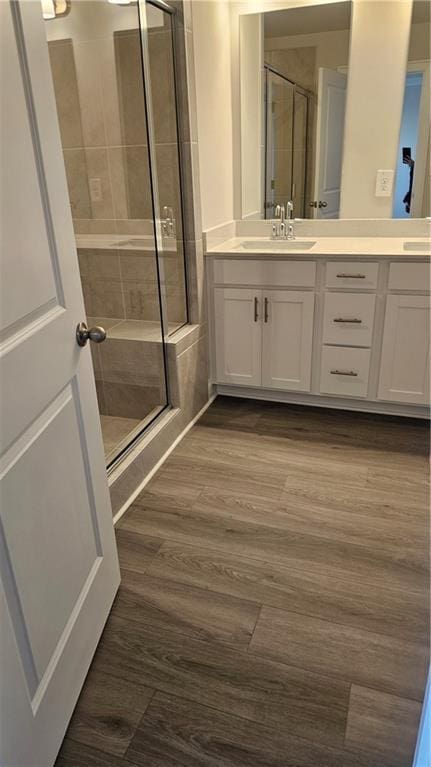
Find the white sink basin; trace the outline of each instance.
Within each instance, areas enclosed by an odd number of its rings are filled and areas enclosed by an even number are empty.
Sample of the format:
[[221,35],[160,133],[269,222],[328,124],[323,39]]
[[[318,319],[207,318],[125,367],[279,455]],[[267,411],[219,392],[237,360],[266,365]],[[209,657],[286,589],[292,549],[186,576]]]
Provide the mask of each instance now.
[[289,251],[293,250],[297,251],[310,250],[316,243],[316,241],[309,241],[297,239],[293,240],[279,240],[264,239],[260,240],[243,240],[237,247],[237,249],[242,250],[277,251]]
[[405,241],[403,246],[404,250],[411,251],[424,251],[428,252],[431,251],[431,243],[426,242]]

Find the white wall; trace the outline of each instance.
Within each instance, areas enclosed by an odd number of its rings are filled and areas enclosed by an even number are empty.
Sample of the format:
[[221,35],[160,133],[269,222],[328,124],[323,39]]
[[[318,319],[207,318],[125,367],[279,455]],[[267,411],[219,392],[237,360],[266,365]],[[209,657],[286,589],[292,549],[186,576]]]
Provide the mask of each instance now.
[[378,169],[395,169],[398,146],[400,118],[401,118],[409,43],[412,0],[354,0],[353,7],[345,129],[340,218],[390,218],[392,214],[392,197],[375,197],[376,173]]
[[228,0],[200,0],[192,4],[192,8],[196,87],[202,217],[203,230],[231,221],[233,217],[233,175],[232,120],[231,61],[230,38],[230,16]]

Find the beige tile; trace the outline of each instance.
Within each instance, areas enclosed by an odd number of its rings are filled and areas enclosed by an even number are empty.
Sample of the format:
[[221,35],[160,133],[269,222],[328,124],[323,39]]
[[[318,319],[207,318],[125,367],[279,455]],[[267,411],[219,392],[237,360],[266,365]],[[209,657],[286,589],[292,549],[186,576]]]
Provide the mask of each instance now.
[[88,282],[89,304],[86,308],[88,314],[92,316],[102,316],[119,319],[125,316],[124,311],[123,294],[120,280],[103,280],[96,278]]
[[103,443],[106,457],[111,457],[111,454],[120,448],[124,442],[135,432],[140,423],[140,419],[118,417],[107,415],[101,415],[101,422]]
[[156,161],[158,184],[160,210],[162,211],[164,206],[171,207],[173,210],[176,223],[177,238],[182,238],[181,200],[179,177],[178,150],[177,143],[171,144],[156,145]]
[[176,360],[176,364],[172,364],[172,357],[169,358],[170,364],[170,375],[172,404],[183,409],[187,421],[194,417],[208,400],[208,339],[205,335],[196,343],[183,352]]
[[83,143],[80,106],[75,65],[73,45],[72,40],[52,41],[48,43],[49,54],[58,116],[62,143],[63,148],[82,147]]
[[94,250],[86,249],[87,259],[87,274],[90,280],[93,281],[98,279],[103,280],[120,280],[120,274],[119,257],[117,251],[101,249]]
[[109,334],[109,338],[124,339],[132,341],[142,341],[161,342],[163,338],[161,324],[162,323],[142,320],[124,320],[115,324]]
[[187,93],[188,103],[189,135],[188,140],[185,136],[183,140],[195,141],[196,142],[198,138],[197,119],[196,88],[195,77],[195,63],[194,56],[193,33],[188,29],[186,29],[185,40],[186,63],[187,69]]
[[123,282],[123,287],[125,307],[125,315],[127,319],[158,321],[160,317],[160,305],[157,284],[147,284],[129,280]]
[[154,221],[151,213],[151,218],[147,219],[138,219],[132,220],[122,219],[124,220],[116,219],[116,230],[118,234],[131,235],[148,235],[154,238]]
[[120,82],[118,77],[116,56],[115,55],[115,44],[113,38],[108,37],[98,41],[98,61],[100,72],[101,80],[107,87],[102,88],[102,96],[104,123],[107,146],[119,146],[123,144],[123,139],[121,129],[121,123]]
[[149,30],[148,41],[148,49],[150,68],[150,74],[153,86],[151,91],[153,116],[154,138],[156,144],[177,142],[175,95],[174,85],[171,29],[167,28],[161,32],[157,27],[155,31]]
[[93,197],[90,201],[92,214],[91,218],[98,219],[115,219],[114,213],[108,159],[107,148],[86,147],[85,152],[87,165],[88,183],[91,189],[91,179],[99,179],[101,190],[101,199],[97,200]]
[[133,31],[116,34],[114,41],[118,91],[119,97],[119,106],[121,141],[121,145],[141,145],[147,142],[144,94],[142,76],[141,54],[139,34],[138,29]]
[[156,257],[155,252],[146,252],[142,251],[138,253],[131,251],[126,251],[120,250],[120,263],[121,275],[123,280],[134,280],[149,283],[155,283],[157,280],[157,274]]
[[202,228],[200,194],[199,169],[198,143],[184,143],[182,148],[184,160],[183,165],[183,183],[184,195],[183,199],[185,226],[185,239],[190,241],[202,239]]
[[74,47],[77,77],[84,147],[100,147],[106,145],[106,140],[103,115],[102,94],[102,89],[108,87],[108,83],[102,81],[99,63],[99,40],[91,40],[83,42],[74,42]]
[[70,201],[73,218],[91,218],[91,207],[87,177],[87,168],[85,150],[81,148],[76,149],[65,149],[63,153]]
[[103,381],[108,382],[123,383],[144,386],[157,386],[163,376],[163,350],[162,343],[152,342],[147,342],[140,340],[129,340],[122,338],[109,336],[100,348],[100,359]]
[[107,382],[103,382],[106,407],[106,414],[129,418],[144,419],[155,407],[165,404],[165,398],[161,393],[160,387],[147,387],[121,383]]
[[204,270],[205,264],[203,254],[203,245],[201,240],[199,241],[189,241],[185,243],[186,253],[187,274],[188,286],[189,312],[190,323],[198,324],[206,321],[206,313],[204,281]]
[[88,219],[74,218],[74,228],[75,234],[115,234],[117,230],[117,223],[114,219],[98,220]]

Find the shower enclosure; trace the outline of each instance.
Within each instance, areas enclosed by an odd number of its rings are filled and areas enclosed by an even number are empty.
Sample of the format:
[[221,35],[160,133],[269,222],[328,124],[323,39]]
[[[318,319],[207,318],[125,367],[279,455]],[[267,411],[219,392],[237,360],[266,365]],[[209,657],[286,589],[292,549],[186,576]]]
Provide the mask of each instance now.
[[273,218],[276,205],[286,205],[287,200],[292,200],[294,204],[295,217],[306,217],[307,177],[308,168],[307,159],[307,152],[309,113],[309,93],[267,64],[265,64],[265,175],[264,204],[265,218]]
[[107,0],[72,0],[60,3],[42,0],[59,124],[88,326],[102,325],[108,336],[100,346],[91,343],[101,423],[107,463],[110,467],[169,404],[165,343],[168,337],[188,321],[184,248],[184,229],[181,186],[181,168],[178,135],[178,106],[175,61],[175,10],[160,0],[136,3]]

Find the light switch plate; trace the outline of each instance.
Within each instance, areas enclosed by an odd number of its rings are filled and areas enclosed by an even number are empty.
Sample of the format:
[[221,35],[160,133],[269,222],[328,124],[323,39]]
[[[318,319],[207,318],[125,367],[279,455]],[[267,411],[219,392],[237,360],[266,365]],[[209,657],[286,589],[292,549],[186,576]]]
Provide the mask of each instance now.
[[377,172],[376,178],[375,197],[390,197],[392,194],[394,174],[394,170],[386,170],[379,169]]

